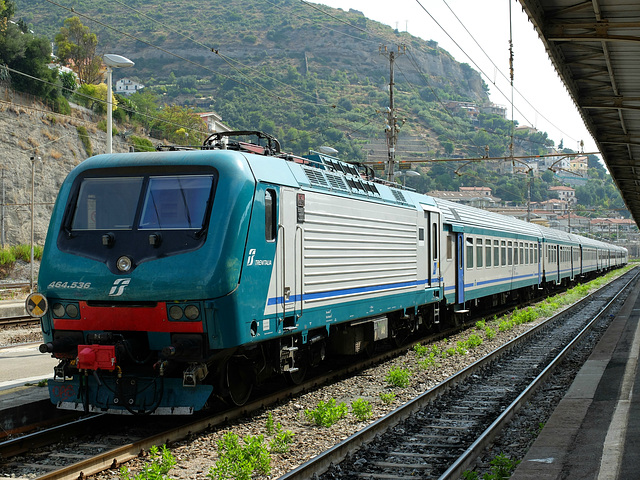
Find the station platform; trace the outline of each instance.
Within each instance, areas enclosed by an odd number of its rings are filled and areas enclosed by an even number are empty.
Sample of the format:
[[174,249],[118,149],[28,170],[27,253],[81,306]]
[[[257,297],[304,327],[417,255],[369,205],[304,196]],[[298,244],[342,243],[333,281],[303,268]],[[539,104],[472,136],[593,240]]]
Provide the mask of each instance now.
[[56,410],[49,398],[48,387],[41,381],[51,378],[53,374],[49,374],[0,382],[0,441],[10,435],[22,432],[26,425],[45,424],[57,416]]
[[25,299],[9,300],[4,300],[0,301],[0,318],[16,317],[21,316],[27,315],[25,304]]
[[[34,424],[45,423],[55,416],[55,409],[49,398],[48,388],[42,381],[53,378],[53,367],[58,363],[48,355],[41,354],[38,350],[38,343],[24,343],[0,348],[0,440],[14,433],[19,433],[25,424]],[[25,298],[0,301],[0,318],[22,316],[26,315],[25,304]]]
[[627,480],[640,478],[640,370],[638,366],[640,347],[640,282],[636,282],[625,304],[606,332],[575,379],[567,393],[545,425],[542,431],[512,476],[510,480],[567,479]]

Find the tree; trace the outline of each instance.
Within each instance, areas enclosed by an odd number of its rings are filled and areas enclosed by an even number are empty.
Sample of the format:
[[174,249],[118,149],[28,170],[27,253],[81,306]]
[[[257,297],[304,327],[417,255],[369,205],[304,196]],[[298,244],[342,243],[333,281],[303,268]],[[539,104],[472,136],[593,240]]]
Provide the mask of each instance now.
[[136,92],[129,97],[135,111],[134,119],[142,124],[145,128],[149,128],[152,122],[153,117],[156,116],[158,109],[158,101],[159,97],[149,89],[145,88]]
[[10,21],[15,9],[13,2],[6,0],[0,0],[0,65],[4,64],[12,70],[3,69],[2,79],[5,83],[10,80],[13,87],[17,90],[24,91],[52,102],[60,95],[60,83],[58,79],[56,70],[49,69],[47,65],[50,61],[51,49],[49,42],[45,37],[36,37],[28,32],[23,32],[19,24]]
[[[93,84],[85,84],[80,86],[77,91],[77,97],[79,102],[99,114],[105,114],[107,111],[106,106],[108,89],[106,84],[102,83],[97,85]],[[117,109],[117,101],[112,92],[112,110]]]
[[23,73],[24,75],[16,74],[12,76],[12,81],[14,88],[21,90],[51,101],[55,100],[60,94],[60,87],[61,83],[57,76],[57,70],[48,68],[47,63],[50,61],[51,49],[49,42],[45,37],[34,37],[30,35],[26,38],[24,56],[19,56],[13,59],[9,66],[14,69]]
[[207,127],[204,121],[192,109],[179,106],[170,106],[165,108],[158,113],[158,118],[154,123],[154,129],[170,142],[176,144],[200,144],[203,140],[207,131]]
[[74,93],[77,86],[76,81],[76,75],[72,72],[59,72],[59,77],[63,88],[62,93],[66,98],[70,98],[73,93]]
[[88,27],[84,26],[78,17],[72,17],[64,20],[64,25],[55,37],[55,43],[57,47],[57,55],[62,63],[72,68],[77,72],[80,84],[90,84],[95,83],[101,78],[101,70],[102,58],[96,55],[96,49],[98,41],[95,33],[91,33]]

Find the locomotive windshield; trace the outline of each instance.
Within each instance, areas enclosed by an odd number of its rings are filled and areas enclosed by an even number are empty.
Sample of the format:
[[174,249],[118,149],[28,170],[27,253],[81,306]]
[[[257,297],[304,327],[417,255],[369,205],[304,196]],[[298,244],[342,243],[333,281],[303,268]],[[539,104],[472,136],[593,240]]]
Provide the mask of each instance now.
[[132,228],[143,181],[143,177],[119,177],[115,178],[86,178],[81,184],[75,211],[71,226],[71,230],[128,230]]
[[147,189],[139,229],[202,229],[206,210],[207,202],[211,190],[212,176],[166,176],[162,177],[150,177]]
[[203,229],[208,202],[213,182],[213,175],[170,175],[165,176],[135,177],[84,178],[80,187],[71,226],[72,231],[113,230],[134,230],[139,203],[142,201],[142,211],[136,228],[140,230],[151,229],[158,230],[181,229]]

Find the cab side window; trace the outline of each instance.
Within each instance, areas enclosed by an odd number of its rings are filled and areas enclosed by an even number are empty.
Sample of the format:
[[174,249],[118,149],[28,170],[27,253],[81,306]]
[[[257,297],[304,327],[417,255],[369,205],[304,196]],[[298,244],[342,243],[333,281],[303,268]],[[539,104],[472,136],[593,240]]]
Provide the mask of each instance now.
[[265,237],[266,241],[271,242],[275,241],[277,233],[277,212],[276,208],[277,204],[276,199],[276,192],[272,189],[267,189],[265,192]]

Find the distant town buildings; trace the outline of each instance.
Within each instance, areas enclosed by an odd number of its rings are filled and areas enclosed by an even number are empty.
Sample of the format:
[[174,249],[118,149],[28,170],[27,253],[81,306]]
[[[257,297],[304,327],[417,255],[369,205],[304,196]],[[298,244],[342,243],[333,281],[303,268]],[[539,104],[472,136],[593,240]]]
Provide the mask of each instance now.
[[459,187],[459,191],[434,191],[428,192],[428,195],[438,198],[445,199],[454,202],[479,208],[487,208],[496,206],[501,200],[500,198],[492,196],[492,189],[488,187]]

